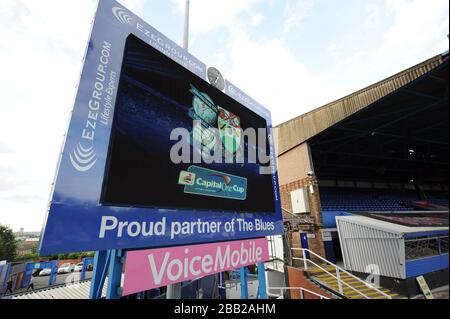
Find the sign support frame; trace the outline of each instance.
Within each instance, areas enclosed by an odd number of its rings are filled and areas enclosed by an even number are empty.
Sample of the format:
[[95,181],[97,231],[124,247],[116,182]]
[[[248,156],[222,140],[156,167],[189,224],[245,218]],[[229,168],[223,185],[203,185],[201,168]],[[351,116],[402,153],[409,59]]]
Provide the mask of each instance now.
[[106,299],[120,299],[122,295],[121,283],[123,266],[122,250],[112,250],[110,254],[109,266],[108,275],[108,283],[107,288]]
[[241,299],[248,299],[248,282],[247,271],[247,267],[243,267],[241,268],[240,269],[240,277],[241,295]]
[[91,299],[102,299],[102,290],[105,282],[106,276],[106,271],[108,264],[109,266],[109,261],[110,251],[97,251],[94,258],[94,263],[93,276],[91,280],[90,294],[89,297]]
[[258,280],[259,284],[258,289],[258,299],[268,299],[267,288],[266,278],[265,269],[265,265],[262,261],[261,263],[258,263]]
[[[190,13],[190,0],[185,0],[185,12],[183,42],[183,47],[188,53],[189,49],[189,35]],[[180,282],[179,284],[169,285],[167,288],[167,299],[181,299],[181,288],[182,286]]]

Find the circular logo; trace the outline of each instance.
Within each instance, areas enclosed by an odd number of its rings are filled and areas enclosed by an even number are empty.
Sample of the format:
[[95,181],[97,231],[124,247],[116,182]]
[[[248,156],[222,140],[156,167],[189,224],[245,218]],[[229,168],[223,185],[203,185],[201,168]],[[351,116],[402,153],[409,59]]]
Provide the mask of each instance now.
[[225,81],[222,75],[218,69],[213,67],[209,67],[207,72],[207,76],[210,83],[211,84],[218,89],[222,91],[225,89]]

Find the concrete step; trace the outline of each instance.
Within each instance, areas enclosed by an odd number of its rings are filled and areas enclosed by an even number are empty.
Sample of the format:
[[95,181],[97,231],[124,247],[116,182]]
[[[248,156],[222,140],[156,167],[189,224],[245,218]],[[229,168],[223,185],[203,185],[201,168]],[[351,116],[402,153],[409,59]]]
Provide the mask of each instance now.
[[[354,291],[350,289],[346,290],[344,290],[344,295],[349,298],[352,299],[366,299],[365,296],[369,297],[371,299],[388,299],[388,297],[376,291],[372,290],[357,290],[363,294],[361,294],[356,291]],[[400,296],[399,294],[393,293],[389,291],[385,291],[381,290],[388,295],[393,298],[399,298]],[[340,290],[336,287],[335,287],[331,289],[333,289]]]
[[[321,273],[323,274],[317,274],[311,275],[318,278],[334,278],[333,275],[334,276],[337,277],[337,274],[333,273],[332,274],[333,276],[331,276],[332,275],[325,273]],[[353,277],[349,275],[340,273],[340,277],[341,279],[358,280]]]
[[[391,294],[391,297],[394,299],[408,299],[408,298],[401,296],[397,294]],[[386,299],[386,297],[382,296],[377,297],[371,298],[374,299]]]
[[[370,297],[370,299],[389,299],[386,296],[378,293],[365,293],[366,296]],[[392,292],[389,293],[385,292],[393,299],[408,299],[396,293],[392,293]],[[355,294],[357,295],[346,295],[348,298],[353,299],[366,299],[365,297],[359,294]]]
[[[347,298],[354,299],[367,299],[359,293],[357,291],[361,292],[365,295],[371,299],[387,299],[388,297],[379,292],[373,288],[368,287],[366,284],[345,273],[340,273],[340,278],[346,284],[343,284],[343,293]],[[315,285],[321,286],[322,285],[331,289],[339,293],[339,289],[337,279],[322,269],[318,268],[314,268],[307,270],[312,279],[313,279],[319,282]],[[406,298],[398,294],[394,293],[387,289],[381,288],[379,290],[395,299],[401,299]],[[336,268],[332,266],[324,266],[322,267],[335,276],[336,276]],[[354,290],[346,285],[349,285],[356,289]]]
[[[365,290],[361,289],[360,291],[358,288],[358,291],[369,297],[374,297],[378,296],[382,297],[384,296],[386,298],[384,295],[374,290]],[[344,294],[347,296],[363,296],[357,292],[350,289],[347,291],[344,290]],[[383,292],[392,297],[397,297],[400,295],[386,291],[383,291]]]
[[[358,280],[353,278],[341,278],[341,281],[351,285],[361,285],[365,286],[365,284]],[[337,279],[330,276],[331,277],[318,277],[314,276],[313,278],[315,278],[326,283],[337,283]]]
[[[368,287],[367,285],[362,284],[357,286],[355,285],[349,285],[359,291],[363,292],[376,292],[375,288]],[[357,293],[351,288],[343,284],[343,290],[344,292],[348,291]],[[334,289],[339,289],[339,287],[337,283],[330,285],[330,287]],[[381,291],[385,293],[390,293],[390,291],[386,289],[378,289]]]
[[390,298],[385,297],[380,295],[380,296],[366,298],[362,296],[347,297],[348,299],[357,300],[376,300],[374,299],[379,300],[387,300]]
[[316,274],[325,273],[324,270],[331,272],[336,272],[336,268],[331,266],[326,266],[322,268],[324,269],[317,268],[313,269],[307,269],[308,273],[312,274]]
[[307,279],[310,283],[317,287],[322,291],[324,296],[329,297],[331,296],[329,295],[336,297],[334,298],[338,298],[338,296],[331,294],[329,290],[325,289],[322,285],[318,284],[317,282],[310,279]]
[[[342,281],[346,283],[345,285],[343,282],[343,295],[351,299],[367,299],[358,292],[360,292],[371,299],[387,299],[387,297],[374,289],[369,287],[364,283],[359,281],[351,276],[342,276]],[[322,284],[331,289],[339,293],[339,288],[337,280],[331,276],[327,274],[322,275],[311,277],[317,280]],[[399,294],[393,293],[390,290],[382,288],[381,291],[387,294],[393,298],[398,298],[402,297]],[[346,285],[347,284],[351,286],[356,289],[355,290]]]
[[[345,290],[350,290],[355,291],[349,287],[352,287],[358,290],[366,290],[364,289],[375,290],[368,287],[366,286],[368,285],[360,284],[355,285],[353,284],[346,284],[342,283],[342,288]],[[335,282],[321,282],[327,286],[334,288],[338,288],[339,286],[338,282],[334,281]]]

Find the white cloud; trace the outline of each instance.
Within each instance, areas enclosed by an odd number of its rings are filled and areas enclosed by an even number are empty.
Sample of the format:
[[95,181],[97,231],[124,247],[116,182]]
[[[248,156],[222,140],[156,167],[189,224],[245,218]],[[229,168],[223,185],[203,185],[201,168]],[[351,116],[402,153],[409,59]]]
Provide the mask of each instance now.
[[[219,27],[223,27],[229,31],[229,36],[227,48],[208,55],[206,63],[219,67],[227,78],[265,106],[273,110],[273,120],[277,124],[308,111],[339,96],[343,92],[341,84],[331,86],[323,93],[323,86],[328,84],[328,79],[319,79],[306,69],[304,65],[298,61],[294,53],[287,48],[283,39],[275,37],[270,39],[255,40],[249,36],[244,23],[240,23],[240,17],[244,14],[250,14],[261,0],[231,1],[226,2],[215,0],[191,0],[191,38],[197,39],[203,35]],[[303,0],[301,1],[290,1],[285,8],[286,18],[285,31],[288,32],[302,21],[313,7],[317,0]],[[249,16],[250,25],[256,26],[262,22],[264,18],[262,14],[256,13]],[[185,0],[172,0],[180,12],[184,12]]]
[[289,0],[285,8],[285,13],[284,32],[287,33],[299,25],[303,20],[307,18],[317,1],[318,0]]
[[381,25],[381,18],[380,7],[374,4],[370,4],[366,6],[366,10],[367,18],[366,16],[365,26],[367,30],[372,31],[377,30]]
[[[82,61],[96,8],[97,0],[68,1],[54,0],[0,0],[0,154],[0,223],[11,224],[17,229],[22,226],[29,230],[41,230],[43,219],[59,153],[72,107]],[[137,14],[142,15],[148,0],[120,0],[122,4]]]
[[120,1],[126,8],[130,10],[135,14],[141,17],[144,15],[144,9],[145,5],[151,2],[151,0],[120,0]]
[[260,41],[251,41],[245,32],[235,30],[229,49],[230,53],[228,61],[230,67],[226,67],[228,78],[246,92],[272,111],[274,123],[277,124],[304,113],[337,97],[343,92],[343,88],[340,84],[329,85],[328,79],[316,77],[306,68],[284,44],[281,39],[272,39]]
[[16,11],[16,15],[22,34],[34,34],[36,38],[44,37],[54,41],[60,45],[64,45],[71,49],[78,50],[80,41],[86,41],[86,35],[90,28],[90,22],[94,15],[95,1],[91,0],[87,1],[80,1],[77,5],[73,5],[68,8],[68,3],[64,1],[52,0],[41,0],[37,1],[29,0],[21,0],[17,2]]
[[366,6],[364,23],[359,26],[355,24],[355,30],[365,30],[367,36],[370,40],[359,43],[360,35],[357,31],[348,33],[344,41],[337,37],[327,47],[327,52],[331,59],[331,67],[336,77],[335,82],[339,81],[338,75],[345,73],[341,81],[345,81],[351,88],[345,93],[347,94],[374,83],[434,56],[448,50],[448,41],[447,36],[449,28],[448,0],[385,0],[376,6],[372,3]]
[[376,61],[377,67],[391,69],[395,64],[400,71],[404,67],[410,66],[430,57],[430,52],[437,54],[448,50],[448,41],[447,36],[449,28],[449,0],[386,0],[386,6],[394,20],[394,22],[385,33],[384,42],[376,52]]
[[41,228],[60,148],[72,106],[83,55],[88,39],[91,22],[94,16],[96,0],[79,1],[68,9],[68,2],[57,0],[33,0],[7,1],[1,0],[0,7],[0,66],[1,71],[0,84],[0,144],[3,150],[0,159],[0,223],[12,224],[15,228],[24,227],[29,230],[37,230]]
[[265,17],[263,17],[265,16],[259,13],[256,14],[254,14],[251,19],[251,25],[255,27],[256,26],[260,25],[263,21]]
[[[217,28],[225,26],[226,27],[230,27],[237,23],[237,19],[241,14],[250,12],[252,7],[256,4],[261,2],[264,0],[242,0],[234,1],[212,0],[191,0],[190,3],[191,8],[190,13],[190,27],[194,37],[198,34],[209,32]],[[185,6],[185,0],[171,0],[177,6],[178,10],[184,14]]]

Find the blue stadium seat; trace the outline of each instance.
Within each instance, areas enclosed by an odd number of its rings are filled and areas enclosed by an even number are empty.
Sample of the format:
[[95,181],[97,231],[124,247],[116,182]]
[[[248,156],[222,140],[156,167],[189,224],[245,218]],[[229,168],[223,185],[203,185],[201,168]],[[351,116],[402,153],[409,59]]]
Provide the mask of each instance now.
[[405,203],[419,200],[418,194],[414,191],[404,190],[374,189],[339,188],[336,187],[320,187],[320,193],[322,208],[325,211],[345,211],[349,212],[380,211],[410,211],[414,209],[405,207]]

